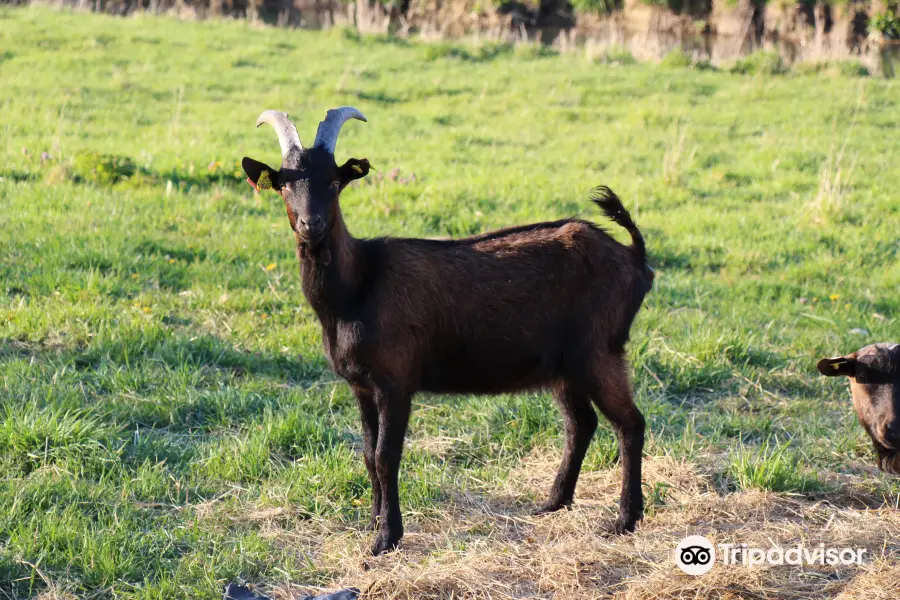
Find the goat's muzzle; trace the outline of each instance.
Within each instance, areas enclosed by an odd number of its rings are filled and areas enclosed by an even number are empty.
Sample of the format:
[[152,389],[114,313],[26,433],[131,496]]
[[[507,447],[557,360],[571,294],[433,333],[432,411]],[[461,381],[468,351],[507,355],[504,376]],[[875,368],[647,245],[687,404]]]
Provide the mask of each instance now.
[[877,442],[874,443],[877,456],[877,462],[879,469],[887,473],[900,476],[900,451],[893,449],[889,449],[882,446]]
[[881,436],[881,443],[887,448],[893,450],[900,450],[900,423],[889,423],[883,430]]
[[308,250],[315,252],[330,231],[331,228],[327,220],[320,216],[301,217],[296,221],[296,230],[301,244],[305,245]]
[[302,235],[311,239],[317,239],[325,232],[325,221],[319,214],[299,219],[299,226],[302,230]]

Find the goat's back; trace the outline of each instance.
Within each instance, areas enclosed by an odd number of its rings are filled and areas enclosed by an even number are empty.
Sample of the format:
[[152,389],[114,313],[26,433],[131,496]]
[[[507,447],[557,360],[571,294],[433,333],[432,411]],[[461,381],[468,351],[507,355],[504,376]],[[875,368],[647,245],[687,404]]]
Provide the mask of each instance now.
[[494,392],[549,384],[597,351],[621,352],[633,319],[650,285],[646,272],[635,265],[631,250],[591,223],[572,219],[513,228],[458,240],[379,239],[369,241],[373,263],[371,299],[378,307],[377,334],[382,343],[396,348],[405,357],[416,357],[414,369],[423,389],[444,392]]

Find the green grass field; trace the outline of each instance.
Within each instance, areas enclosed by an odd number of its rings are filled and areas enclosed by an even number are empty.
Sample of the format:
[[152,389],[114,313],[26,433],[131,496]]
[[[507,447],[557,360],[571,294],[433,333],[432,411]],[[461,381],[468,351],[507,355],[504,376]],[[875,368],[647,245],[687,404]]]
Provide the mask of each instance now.
[[[275,595],[352,584],[367,587],[370,597],[475,598],[875,597],[900,577],[900,483],[876,472],[868,441],[853,415],[845,382],[817,377],[815,360],[877,341],[900,341],[900,129],[900,83],[872,78],[743,75],[650,65],[605,65],[522,47],[429,45],[348,33],[272,30],[235,22],[194,23],[144,17],[125,19],[0,6],[0,598],[217,598],[225,581],[246,580]],[[549,488],[561,450],[560,420],[548,394],[483,397],[417,396],[401,478],[408,535],[400,552],[375,559],[367,557],[369,496],[353,396],[327,368],[314,315],[302,296],[292,237],[280,198],[248,188],[237,164],[245,154],[279,165],[279,148],[271,130],[253,128],[262,109],[286,109],[307,142],[327,109],[345,103],[362,109],[370,123],[349,122],[341,136],[336,158],[369,158],[377,171],[342,195],[344,215],[355,236],[463,236],[505,226],[574,215],[601,220],[587,196],[591,187],[607,183],[623,198],[645,235],[658,279],[634,327],[630,348],[636,397],[648,421],[645,487],[648,514],[635,536],[617,539],[603,536],[616,511],[617,449],[609,426],[600,429],[589,454],[574,511],[537,520],[529,516]],[[872,560],[863,567],[774,567],[757,573],[738,567],[694,579],[675,571],[668,554],[687,532],[733,542],[829,543],[867,547]]]

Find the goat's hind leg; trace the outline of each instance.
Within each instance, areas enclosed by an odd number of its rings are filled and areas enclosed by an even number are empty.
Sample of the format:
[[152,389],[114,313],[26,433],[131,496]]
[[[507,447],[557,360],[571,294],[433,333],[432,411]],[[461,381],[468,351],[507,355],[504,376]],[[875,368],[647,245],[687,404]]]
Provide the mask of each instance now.
[[622,485],[620,499],[619,515],[614,527],[614,532],[618,534],[634,531],[636,524],[643,517],[643,504],[641,476],[641,466],[645,429],[645,420],[634,401],[627,363],[624,356],[616,354],[605,354],[597,358],[591,371],[597,387],[590,395],[598,408],[611,423],[617,433],[622,469]]
[[372,489],[372,500],[371,517],[366,529],[374,531],[378,526],[378,522],[382,509],[382,498],[381,485],[378,478],[376,464],[376,451],[378,439],[379,418],[373,392],[370,388],[360,385],[351,385],[352,389],[356,398],[360,413],[362,426],[363,448],[365,463]]
[[598,420],[587,393],[565,381],[558,381],[553,388],[553,395],[563,415],[566,439],[563,456],[555,481],[550,491],[548,501],[536,514],[544,514],[568,507],[573,503],[575,489],[583,461],[598,424]]

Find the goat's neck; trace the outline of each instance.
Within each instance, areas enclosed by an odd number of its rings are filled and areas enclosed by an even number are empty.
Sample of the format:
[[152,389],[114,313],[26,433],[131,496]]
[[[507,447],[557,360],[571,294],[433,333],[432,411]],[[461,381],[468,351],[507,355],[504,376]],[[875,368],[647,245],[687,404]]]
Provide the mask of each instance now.
[[359,240],[352,237],[346,227],[338,207],[332,228],[314,252],[306,251],[300,253],[304,294],[321,321],[325,325],[332,323],[344,316],[358,288],[362,275],[363,263]]

